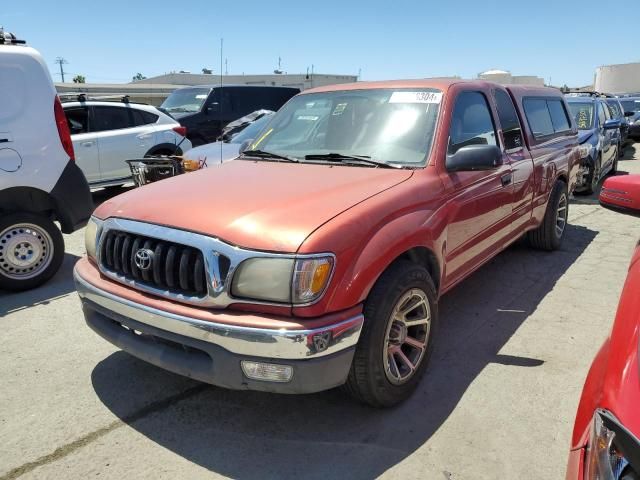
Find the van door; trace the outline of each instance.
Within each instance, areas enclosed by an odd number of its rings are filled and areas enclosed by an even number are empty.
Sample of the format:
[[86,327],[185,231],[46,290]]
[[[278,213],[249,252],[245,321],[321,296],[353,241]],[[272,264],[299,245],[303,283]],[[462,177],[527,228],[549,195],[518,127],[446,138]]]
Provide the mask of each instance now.
[[76,162],[84,174],[89,183],[100,182],[99,149],[97,139],[97,133],[90,131],[89,120],[89,108],[85,106],[78,106],[64,109],[74,148]]
[[614,129],[604,129],[604,124],[610,117],[609,110],[602,101],[598,101],[598,119],[599,123],[598,127],[602,143],[602,154],[601,173],[607,169],[608,169],[613,160],[615,147],[613,144]]

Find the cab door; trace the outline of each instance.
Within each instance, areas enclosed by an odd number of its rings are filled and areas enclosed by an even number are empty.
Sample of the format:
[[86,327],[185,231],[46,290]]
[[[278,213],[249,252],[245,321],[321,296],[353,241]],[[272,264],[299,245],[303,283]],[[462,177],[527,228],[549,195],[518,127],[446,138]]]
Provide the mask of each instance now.
[[89,183],[95,183],[100,181],[99,150],[96,133],[90,130],[89,119],[89,107],[81,105],[65,108],[64,111],[70,131],[73,144],[76,162],[84,174]]
[[511,229],[510,239],[517,238],[524,230],[526,224],[530,222],[532,214],[532,206],[534,191],[534,167],[531,155],[525,145],[522,129],[512,97],[505,89],[494,89],[493,94],[499,125],[499,133],[504,162],[511,166],[512,180]]
[[[513,173],[509,161],[503,161],[501,165],[491,170],[446,172],[442,180],[448,189],[447,207],[449,214],[445,255],[446,260],[445,283],[448,287],[455,283],[503,248],[511,229],[510,222],[513,194]],[[467,145],[498,145],[495,122],[485,93],[478,91],[461,91],[456,98],[449,132],[448,155],[453,154],[460,148]]]

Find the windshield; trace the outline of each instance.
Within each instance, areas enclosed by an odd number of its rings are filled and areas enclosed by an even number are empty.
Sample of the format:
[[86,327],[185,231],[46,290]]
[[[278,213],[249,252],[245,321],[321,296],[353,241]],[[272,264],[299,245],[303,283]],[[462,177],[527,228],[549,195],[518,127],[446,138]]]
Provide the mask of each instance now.
[[431,146],[442,92],[432,89],[393,90],[389,89],[364,89],[362,90],[325,92],[299,95],[288,102],[272,119],[250,148],[274,153],[301,160],[308,156],[335,154],[367,157],[378,162],[411,167],[424,166]]
[[169,112],[198,112],[207,98],[211,89],[209,88],[187,88],[176,90],[170,94],[168,98],[162,103],[161,107]]
[[256,139],[258,134],[274,115],[270,114],[262,117],[249,125],[242,130],[237,134],[230,139],[228,143],[241,143],[248,139]]
[[568,105],[575,122],[578,128],[584,130],[593,128],[594,114],[593,116],[594,108],[594,104],[586,102],[568,102]]
[[623,116],[620,106],[618,102],[614,100],[614,101],[609,100],[606,102],[610,108],[611,111],[614,118],[619,118]]
[[622,104],[624,111],[627,111],[636,112],[640,111],[640,100],[635,99],[637,100],[620,100],[621,105]]

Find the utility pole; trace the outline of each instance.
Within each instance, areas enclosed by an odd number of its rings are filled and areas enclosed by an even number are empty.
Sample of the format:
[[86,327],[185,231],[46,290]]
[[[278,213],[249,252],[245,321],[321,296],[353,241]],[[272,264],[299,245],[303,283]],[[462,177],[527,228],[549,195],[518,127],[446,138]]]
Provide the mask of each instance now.
[[228,75],[228,60],[229,59],[225,58],[225,75]]
[[60,72],[62,83],[64,83],[65,82],[64,77],[64,73],[63,64],[68,64],[68,62],[62,57],[57,57],[54,63],[55,63],[59,64]]

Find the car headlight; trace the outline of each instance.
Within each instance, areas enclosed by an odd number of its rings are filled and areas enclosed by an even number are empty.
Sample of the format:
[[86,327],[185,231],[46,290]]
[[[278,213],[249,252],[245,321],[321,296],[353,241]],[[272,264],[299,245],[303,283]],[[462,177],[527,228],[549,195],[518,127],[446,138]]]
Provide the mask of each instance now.
[[605,480],[636,479],[640,478],[635,466],[630,464],[624,452],[625,449],[638,449],[637,439],[616,421],[612,414],[604,410],[597,410],[594,416],[591,429],[589,444],[587,448],[585,466],[585,479],[594,480]]
[[231,292],[232,296],[263,301],[283,303],[302,304],[310,303],[318,299],[326,288],[330,279],[334,264],[333,256],[319,256],[299,258],[287,258],[273,257],[251,258],[243,261],[238,267],[233,277]]
[[579,150],[580,158],[581,160],[589,157],[590,156],[594,146],[589,143],[587,143],[579,146]]
[[97,257],[96,253],[98,240],[100,231],[102,226],[102,221],[92,216],[89,220],[85,229],[85,246],[86,252],[88,257],[95,261],[96,261]]

